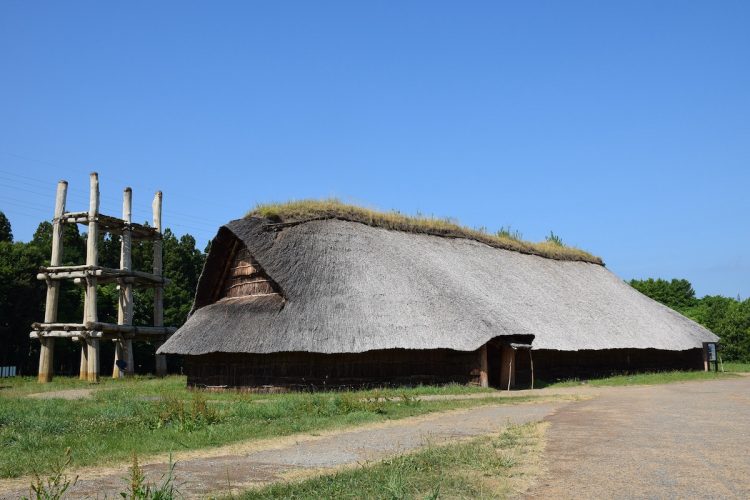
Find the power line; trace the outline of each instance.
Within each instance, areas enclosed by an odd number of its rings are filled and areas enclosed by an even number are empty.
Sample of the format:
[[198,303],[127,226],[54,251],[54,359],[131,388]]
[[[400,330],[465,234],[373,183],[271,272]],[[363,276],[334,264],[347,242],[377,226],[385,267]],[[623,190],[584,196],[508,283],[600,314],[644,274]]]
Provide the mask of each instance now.
[[[171,225],[173,225],[198,231],[214,230],[216,226],[213,222],[206,219],[202,219],[178,212],[170,210],[165,210],[165,214],[170,221],[174,220]],[[46,197],[50,193],[43,192],[39,189],[39,185],[28,182],[18,180],[4,174],[0,173],[0,177],[10,181],[5,183],[5,187],[8,187],[12,191],[22,191],[42,197]],[[68,205],[80,204],[86,207],[88,204],[88,192],[85,193],[81,190],[77,190],[69,188]],[[150,220],[151,215],[148,211],[141,209],[137,209],[133,211],[135,219],[141,219]],[[104,200],[112,204],[116,205],[120,202],[111,197],[105,195]],[[31,206],[27,203],[28,207],[43,212],[47,212],[36,205]],[[24,177],[30,179],[34,179],[27,176],[19,176]],[[35,188],[30,190],[29,186]],[[37,182],[43,182],[38,179]]]
[[[43,160],[33,158],[15,153],[4,151],[0,151],[0,153],[23,160],[43,164],[57,168],[65,168],[61,165]],[[199,198],[188,194],[181,194],[182,197],[194,200],[202,203],[211,204],[215,206],[221,206],[227,208],[235,208],[225,204],[219,203],[215,200],[207,200],[203,198]],[[107,174],[110,179],[124,183],[134,188],[139,187],[139,191],[144,185],[138,183],[132,184],[132,179],[128,180],[120,178],[118,175]],[[24,176],[29,179],[38,180],[27,176]]]
[[[49,193],[38,190],[40,184],[46,183],[47,181],[17,174],[11,174],[6,171],[0,170],[0,177],[14,183],[19,183],[26,187],[10,186],[14,189],[21,190],[41,196],[47,196]],[[164,213],[171,218],[187,219],[199,226],[203,226],[212,228],[215,227],[215,221],[166,208]],[[69,195],[68,198],[74,198],[78,201],[87,206],[89,193],[85,190],[69,185],[68,190]],[[105,196],[101,196],[101,200],[116,206],[122,201],[105,194]],[[145,209],[137,208],[133,210],[140,217],[151,216]],[[34,183],[10,177],[13,175],[36,181]],[[37,189],[28,189],[29,186]]]

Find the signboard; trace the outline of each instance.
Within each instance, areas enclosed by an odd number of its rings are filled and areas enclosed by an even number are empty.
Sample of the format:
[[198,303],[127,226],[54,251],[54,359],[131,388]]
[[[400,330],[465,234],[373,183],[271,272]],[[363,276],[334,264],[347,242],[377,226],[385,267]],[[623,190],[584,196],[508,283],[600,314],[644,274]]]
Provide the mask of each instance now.
[[708,361],[713,362],[717,361],[717,354],[716,343],[709,343],[707,344],[708,354]]
[[718,343],[714,342],[703,342],[704,370],[708,371],[710,370],[710,366],[713,362],[715,372],[718,371],[719,367],[718,350]]

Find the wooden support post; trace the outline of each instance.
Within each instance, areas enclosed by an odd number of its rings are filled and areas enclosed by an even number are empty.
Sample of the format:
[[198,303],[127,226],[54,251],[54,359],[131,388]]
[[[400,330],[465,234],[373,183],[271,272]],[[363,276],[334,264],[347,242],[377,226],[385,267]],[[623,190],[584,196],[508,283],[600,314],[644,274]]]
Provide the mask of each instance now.
[[500,385],[508,390],[515,385],[515,364],[514,360],[516,353],[514,349],[508,346],[502,346],[501,363],[501,374]]
[[484,388],[489,387],[488,366],[488,359],[487,346],[486,344],[481,347],[479,351],[480,361],[480,386]]
[[79,380],[88,380],[88,345],[85,341],[85,339],[81,338],[81,353],[80,357]]
[[87,358],[87,378],[90,383],[99,383],[99,366],[100,340],[97,338],[87,338],[86,341],[88,349]]
[[[154,287],[154,319],[153,326],[160,327],[164,325],[163,311],[163,284]],[[153,275],[163,276],[163,268],[162,239],[159,237],[153,241]],[[154,227],[161,237],[162,231],[162,191],[157,191],[152,204],[153,218],[153,223]],[[166,356],[157,354],[155,362],[155,367],[156,375],[161,377],[167,375],[167,369]],[[156,349],[161,345],[157,342]]]
[[[124,190],[123,199],[123,211],[122,218],[127,223],[121,234],[121,249],[120,270],[132,271],[132,235],[129,226],[132,222],[132,191],[129,187]],[[119,290],[118,317],[118,325],[131,325],[133,316],[133,284],[120,279]],[[129,375],[133,373],[132,357],[132,339],[123,339],[116,342],[115,351],[115,360],[112,377],[118,379],[121,373],[116,361],[123,359],[127,366],[124,375]]]
[[[61,266],[63,250],[63,228],[62,219],[65,209],[67,190],[67,181],[61,180],[57,185],[52,234],[52,242],[50,266]],[[47,383],[52,380],[54,368],[54,338],[42,338],[40,340],[40,357],[38,373],[38,382]],[[60,282],[47,279],[47,292],[45,308],[45,322],[56,322],[59,298]]]
[[531,377],[531,388],[533,391],[534,387],[534,378],[535,374],[534,373],[534,366],[533,361],[532,350],[528,349],[530,365]]
[[[99,191],[98,174],[95,172],[90,174],[90,204],[89,202],[86,266],[98,266],[98,227],[97,218],[99,210]],[[84,322],[98,322],[97,305],[97,278],[93,276],[87,276],[86,283]],[[87,338],[87,381],[98,384],[99,378],[99,339]]]

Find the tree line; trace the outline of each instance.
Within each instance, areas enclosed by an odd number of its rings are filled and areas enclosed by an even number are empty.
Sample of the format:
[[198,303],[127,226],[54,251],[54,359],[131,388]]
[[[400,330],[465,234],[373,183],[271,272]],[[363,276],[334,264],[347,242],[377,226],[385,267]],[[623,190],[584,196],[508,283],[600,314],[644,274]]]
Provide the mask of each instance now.
[[[10,220],[0,211],[0,365],[15,365],[22,374],[36,374],[40,342],[29,339],[30,323],[43,320],[46,286],[44,282],[36,279],[39,267],[49,265],[52,234],[52,223],[40,222],[30,242],[14,241]],[[178,238],[169,228],[163,232],[163,266],[165,277],[170,281],[164,291],[164,325],[181,326],[187,318],[206,253],[197,248],[195,238],[188,233]],[[61,286],[58,313],[58,322],[81,323],[83,318],[83,288],[63,279]],[[85,263],[86,251],[86,235],[74,224],[64,224],[63,229],[63,265],[80,265]],[[80,344],[63,339],[55,344],[54,369],[57,374],[75,374],[78,370],[80,358]],[[119,292],[115,283],[98,286],[97,302],[99,321],[116,323]],[[147,325],[153,323],[153,290],[135,288],[134,293],[134,325]],[[120,236],[100,233],[99,240],[99,265],[116,268],[120,267]],[[134,241],[132,247],[132,269],[150,271],[153,263],[153,247],[150,241]],[[154,367],[154,346],[146,342],[134,342],[135,372],[152,372]],[[111,370],[114,354],[113,342],[101,342],[101,374]],[[180,371],[180,359],[170,359],[170,371]]]
[[723,360],[732,361],[750,362],[750,299],[731,298],[718,295],[697,298],[694,289],[689,281],[684,279],[674,279],[670,281],[650,278],[645,280],[630,280],[630,285],[651,298],[675,310],[706,327],[721,338],[721,346],[720,350]]
[[[27,243],[14,241],[11,224],[4,214],[0,211],[0,365],[14,365],[24,374],[36,374],[38,360],[39,342],[29,340],[30,323],[43,320],[46,284],[36,278],[39,267],[49,264],[52,233],[52,225],[48,222],[40,223],[31,240]],[[630,280],[629,284],[641,292],[703,325],[721,337],[722,347],[723,360],[750,362],[750,301],[716,295],[697,298],[691,283],[684,279]],[[181,326],[187,318],[207,251],[198,249],[194,237],[186,234],[178,238],[169,228],[163,233],[164,273],[170,281],[164,292],[164,318],[166,326]],[[81,323],[83,316],[83,288],[63,280],[61,287],[58,321]],[[63,265],[78,265],[85,263],[86,235],[80,232],[77,225],[65,224],[63,235]],[[55,373],[77,374],[81,346],[69,341],[57,341],[55,348]],[[97,301],[99,321],[117,322],[118,291],[114,283],[100,286]],[[134,325],[147,325],[153,322],[153,290],[137,288],[134,292]],[[119,268],[120,248],[119,235],[99,235],[99,265]],[[149,271],[152,266],[153,251],[151,242],[133,242],[132,255],[133,269]],[[134,344],[136,372],[152,372],[154,367],[154,346],[143,341]],[[102,345],[102,375],[111,369],[115,346],[105,341]],[[170,359],[170,371],[180,371],[180,359]]]

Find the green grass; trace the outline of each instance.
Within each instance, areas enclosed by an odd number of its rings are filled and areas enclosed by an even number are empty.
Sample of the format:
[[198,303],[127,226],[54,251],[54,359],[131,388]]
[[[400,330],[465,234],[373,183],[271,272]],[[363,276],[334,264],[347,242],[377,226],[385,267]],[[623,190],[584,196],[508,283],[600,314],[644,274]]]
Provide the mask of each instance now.
[[722,364],[725,372],[744,373],[750,372],[750,363],[726,362]]
[[665,372],[656,372],[621,375],[585,380],[574,379],[548,383],[540,382],[539,387],[548,387],[552,388],[580,386],[585,384],[592,386],[612,386],[643,385],[660,384],[689,381],[704,380],[714,380],[736,376],[730,373],[695,371],[667,371]]
[[417,396],[424,394],[470,393],[487,391],[463,386],[431,387],[397,390],[319,393],[261,394],[191,391],[185,388],[185,377],[174,376],[161,379],[103,380],[90,399],[74,400],[28,398],[31,392],[92,387],[86,383],[57,376],[51,384],[39,385],[31,378],[3,379],[0,399],[0,477],[14,477],[47,470],[68,446],[72,449],[72,467],[130,461],[132,454],[145,455],[219,446],[233,442],[311,432],[420,415],[433,412],[489,404],[512,404],[534,398],[453,400],[449,401],[420,401]]
[[499,435],[482,437],[459,443],[440,446],[431,446],[421,451],[376,463],[293,483],[283,483],[245,492],[240,498],[244,500],[267,499],[371,498],[501,498],[525,489],[532,477],[538,473],[537,461],[542,449],[541,438],[543,431],[543,425],[536,423],[519,426],[510,426]]
[[322,200],[299,200],[282,203],[261,204],[246,215],[264,217],[279,222],[291,223],[317,219],[341,219],[363,223],[371,226],[408,232],[432,234],[442,236],[472,239],[499,248],[561,260],[572,260],[603,264],[602,259],[580,249],[562,244],[561,240],[555,241],[530,242],[521,240],[519,232],[513,233],[501,228],[497,233],[491,234],[482,229],[472,229],[461,225],[452,219],[420,216],[408,216],[396,211],[384,212],[343,203],[335,198]]

